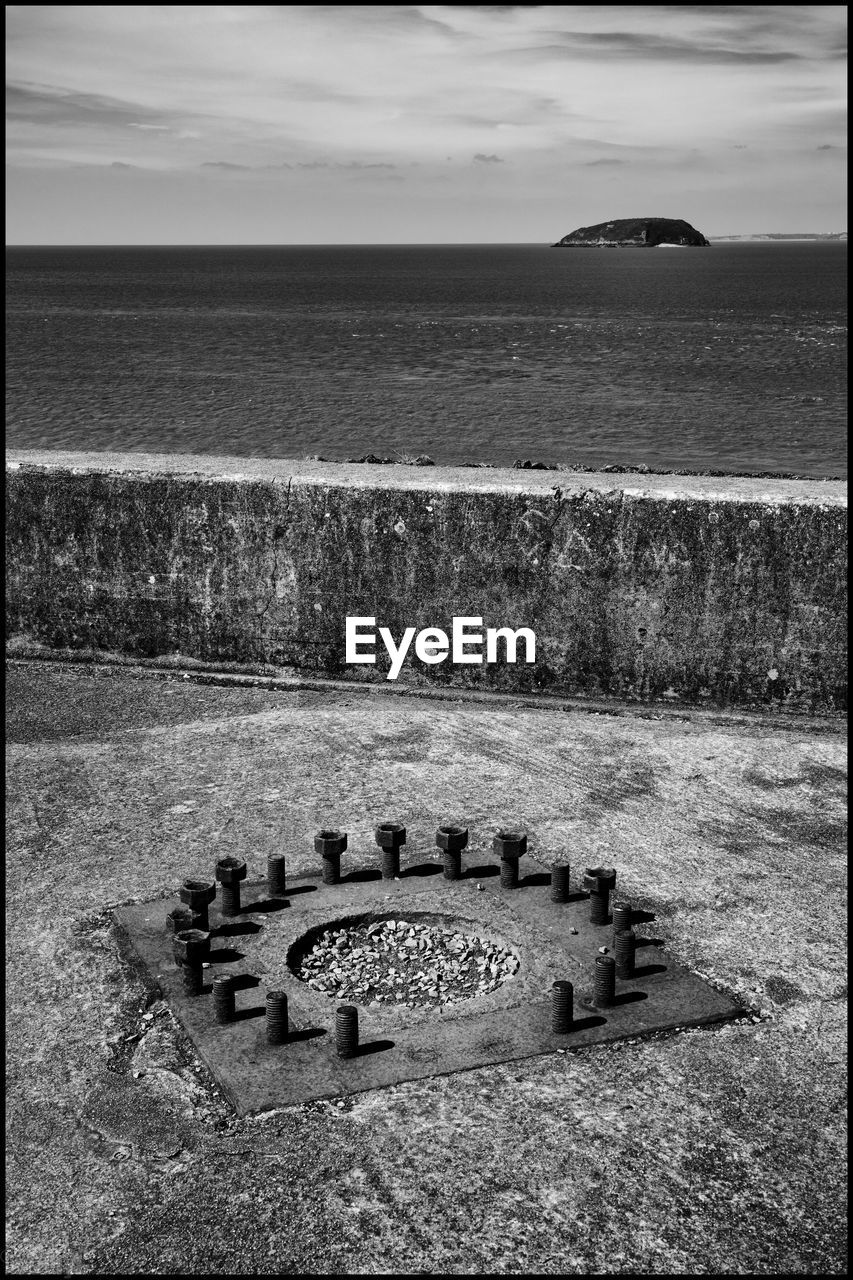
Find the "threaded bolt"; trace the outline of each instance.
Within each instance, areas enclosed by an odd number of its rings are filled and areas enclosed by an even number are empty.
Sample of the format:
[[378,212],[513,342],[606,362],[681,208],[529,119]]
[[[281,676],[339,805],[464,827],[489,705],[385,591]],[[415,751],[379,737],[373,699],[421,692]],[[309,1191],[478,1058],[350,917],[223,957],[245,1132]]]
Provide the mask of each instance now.
[[569,898],[570,868],[569,864],[560,864],[553,867],[551,873],[551,901],[558,903],[567,903]]
[[598,955],[595,962],[593,1003],[598,1007],[608,1007],[614,1004],[615,997],[615,975],[616,963],[612,956],[606,956]]
[[551,1029],[554,1033],[563,1034],[570,1032],[573,1026],[573,986],[571,982],[562,980],[552,983]]
[[181,978],[186,994],[195,997],[202,994],[204,977],[202,963],[184,963],[180,965]]
[[615,889],[616,873],[613,868],[596,867],[586,869],[583,879],[584,886],[590,893],[590,922],[597,925],[608,923],[610,896]]
[[633,915],[631,904],[624,900],[613,901],[612,908],[612,919],[614,935],[623,930],[630,929]]
[[183,883],[179,890],[179,899],[184,904],[196,915],[197,919],[193,922],[193,926],[203,931],[209,931],[209,922],[208,905],[216,898],[216,882],[187,879]]
[[630,978],[634,975],[636,938],[631,929],[624,929],[616,932],[615,939],[616,958],[615,956],[616,974],[619,978]]
[[339,1056],[345,1058],[352,1058],[356,1056],[358,1051],[358,1012],[356,1007],[352,1005],[340,1005],[336,1011],[336,1048]]
[[325,854],[322,859],[322,879],[324,884],[329,885],[337,885],[340,881],[340,855]]
[[288,1009],[288,1001],[286,993],[282,991],[268,991],[266,998],[266,1029],[267,1041],[271,1044],[282,1044],[286,1042],[289,1030]]
[[267,877],[269,894],[273,897],[283,897],[286,893],[286,868],[284,855],[269,855],[267,861]]
[[218,859],[215,869],[215,876],[221,887],[221,911],[224,916],[234,916],[240,913],[240,882],[247,877],[246,863],[238,858],[230,856]]
[[500,863],[500,882],[502,887],[511,889],[517,887],[518,883],[518,858],[511,858],[503,857]]
[[387,879],[394,879],[399,877],[400,847],[406,843],[407,834],[405,825],[389,822],[380,824],[375,831],[375,839],[377,844],[382,850],[382,878]]
[[174,909],[166,915],[166,928],[168,933],[174,934],[194,927],[196,916],[189,908],[183,906]]
[[382,853],[382,877],[385,879],[394,879],[399,877],[400,867],[400,860],[399,849],[383,848]]
[[609,914],[609,893],[591,893],[590,898],[590,923],[597,925],[603,925],[607,923]]
[[444,878],[453,881],[461,879],[461,852],[448,849],[443,852],[444,874]]
[[347,833],[334,830],[322,830],[314,836],[314,850],[322,857],[322,875],[323,883],[327,885],[337,885],[340,881],[340,860],[342,853],[346,850],[348,841]]
[[235,998],[235,984],[233,975],[225,974],[219,974],[214,977],[213,984],[213,996],[214,1014],[217,1022],[223,1024],[234,1022],[236,1009]]
[[201,994],[203,989],[203,964],[209,955],[210,945],[210,933],[196,928],[176,932],[173,943],[173,952],[175,960],[180,969],[182,982],[188,995],[197,996]]

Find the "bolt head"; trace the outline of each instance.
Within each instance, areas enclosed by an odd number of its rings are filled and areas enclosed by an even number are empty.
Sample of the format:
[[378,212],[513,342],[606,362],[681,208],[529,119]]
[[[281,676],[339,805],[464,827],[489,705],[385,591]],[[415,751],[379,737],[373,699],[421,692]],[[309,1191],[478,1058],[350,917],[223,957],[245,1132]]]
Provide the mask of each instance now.
[[583,887],[591,892],[600,894],[612,892],[615,886],[616,872],[614,868],[587,868],[583,877]]
[[525,832],[509,830],[499,830],[493,839],[493,850],[502,860],[517,860],[527,852],[527,836]]
[[450,825],[438,827],[435,837],[436,844],[442,851],[459,852],[467,846],[469,837],[468,829]]
[[238,883],[246,878],[247,874],[246,862],[234,857],[227,857],[217,860],[215,872],[217,881],[224,885]]
[[178,895],[180,900],[194,910],[212,902],[216,896],[216,886],[215,882],[188,879],[183,882]]
[[393,823],[384,823],[377,826],[375,833],[376,843],[383,849],[397,849],[406,843],[406,829],[404,825]]
[[339,856],[347,849],[347,833],[334,830],[322,830],[314,836],[314,844],[315,852],[323,857],[332,856]]
[[192,927],[195,919],[195,913],[186,907],[180,907],[174,909],[166,915],[166,927],[168,932],[173,933],[188,929]]
[[175,960],[180,964],[201,964],[208,957],[210,949],[210,933],[196,929],[188,929],[176,933],[173,945],[173,952]]

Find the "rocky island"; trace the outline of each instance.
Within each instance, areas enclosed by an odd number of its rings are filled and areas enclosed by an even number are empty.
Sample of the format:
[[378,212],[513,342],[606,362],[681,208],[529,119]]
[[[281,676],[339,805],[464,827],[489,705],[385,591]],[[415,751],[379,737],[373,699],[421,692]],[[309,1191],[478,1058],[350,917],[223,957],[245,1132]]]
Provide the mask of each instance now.
[[709,241],[689,223],[683,220],[660,218],[635,218],[614,220],[587,227],[581,227],[565,236],[552,247],[657,247],[661,246],[698,247],[709,246]]

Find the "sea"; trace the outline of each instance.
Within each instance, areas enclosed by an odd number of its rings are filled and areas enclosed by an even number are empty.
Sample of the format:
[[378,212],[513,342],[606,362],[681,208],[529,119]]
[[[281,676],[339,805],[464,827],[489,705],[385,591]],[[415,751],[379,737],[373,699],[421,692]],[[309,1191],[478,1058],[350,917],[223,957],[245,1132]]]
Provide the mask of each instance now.
[[431,460],[438,464],[548,465],[846,478],[846,244],[837,242],[740,242],[693,249],[558,249],[543,245],[174,247],[16,247],[7,249],[7,445],[21,448],[177,452],[279,458]]

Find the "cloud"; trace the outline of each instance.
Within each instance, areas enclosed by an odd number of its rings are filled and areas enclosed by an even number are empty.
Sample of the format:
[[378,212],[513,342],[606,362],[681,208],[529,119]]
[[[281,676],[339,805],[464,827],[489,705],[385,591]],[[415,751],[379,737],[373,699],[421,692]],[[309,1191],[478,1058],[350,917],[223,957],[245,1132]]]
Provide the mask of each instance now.
[[592,33],[574,33],[563,41],[549,42],[518,48],[513,55],[526,60],[560,59],[574,61],[580,56],[603,61],[627,60],[668,62],[743,65],[781,64],[801,60],[803,55],[794,50],[765,51],[744,49],[722,45],[705,45],[685,40],[650,35],[621,32],[596,32]]
[[[529,6],[520,5],[64,6],[7,6],[8,154],[14,182],[22,170],[98,166],[107,178],[115,155],[150,177],[152,200],[160,200],[167,174],[184,193],[213,186],[248,223],[261,211],[244,200],[248,182],[260,193],[294,192],[294,218],[309,208],[320,218],[397,180],[401,200],[444,181],[449,216],[462,217],[485,187],[499,187],[504,208],[517,198],[533,230],[548,200],[563,203],[573,175],[586,166],[584,198],[613,185],[612,168],[629,166],[638,200],[665,172],[675,174],[696,146],[703,158],[691,168],[691,191],[704,200],[701,163],[717,167],[713,190],[763,209],[761,190],[807,189],[814,179],[835,194],[839,176],[818,150],[842,153],[846,85],[838,54],[846,19],[840,7],[771,5]],[[728,139],[746,134],[756,166],[750,169]],[[182,197],[158,207],[178,219],[193,204]]]
[[[138,104],[100,93],[78,92],[54,85],[9,81],[6,86],[6,121],[36,124],[46,128],[79,124],[112,127],[127,127],[160,129],[169,127],[159,123],[160,113],[147,111]],[[139,123],[140,117],[149,119],[149,123]]]

